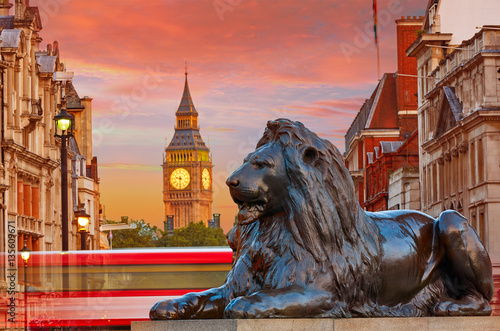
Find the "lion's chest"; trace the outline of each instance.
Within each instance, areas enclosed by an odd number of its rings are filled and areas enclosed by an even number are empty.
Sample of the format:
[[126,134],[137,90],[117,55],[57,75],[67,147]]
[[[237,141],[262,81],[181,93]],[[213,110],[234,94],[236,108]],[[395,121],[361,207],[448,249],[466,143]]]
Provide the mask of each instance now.
[[279,248],[268,246],[259,241],[255,241],[252,245],[249,253],[253,278],[257,286],[266,289],[276,288],[282,286],[283,281],[287,279],[286,275],[287,271],[283,264],[284,260]]
[[273,260],[277,257],[277,254],[271,249],[263,245],[259,242],[255,242],[252,246],[250,253],[252,268],[255,272],[266,272],[272,264]]

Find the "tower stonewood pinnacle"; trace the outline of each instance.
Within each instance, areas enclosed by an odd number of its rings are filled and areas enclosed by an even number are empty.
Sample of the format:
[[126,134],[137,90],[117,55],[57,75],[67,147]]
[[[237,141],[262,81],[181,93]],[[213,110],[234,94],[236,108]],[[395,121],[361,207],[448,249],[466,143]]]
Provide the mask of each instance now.
[[206,224],[212,217],[211,213],[213,196],[212,185],[212,162],[209,149],[201,137],[198,121],[198,113],[191,97],[186,71],[183,95],[175,115],[176,119],[175,130],[172,138],[165,150],[165,154],[163,162],[163,193],[165,209],[165,222],[167,217],[173,215],[173,228],[178,229],[186,226],[191,222],[197,222],[202,221]]

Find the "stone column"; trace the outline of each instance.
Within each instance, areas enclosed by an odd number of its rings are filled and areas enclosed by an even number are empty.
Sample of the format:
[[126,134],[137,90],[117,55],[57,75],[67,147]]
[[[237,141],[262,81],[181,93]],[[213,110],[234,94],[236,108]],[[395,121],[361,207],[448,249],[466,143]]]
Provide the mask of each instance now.
[[19,63],[19,60],[17,60],[15,65],[14,66],[14,87],[15,95],[14,106],[15,112],[14,121],[14,125],[16,129],[20,129],[20,116],[21,112],[20,95],[21,94],[20,87],[20,75],[21,67]]
[[43,82],[43,104],[44,122],[45,126],[44,133],[44,145],[49,145],[50,143],[50,131],[52,119],[51,116],[51,104],[50,85],[50,81],[46,79]]
[[50,127],[49,134],[50,143],[52,146],[55,145],[55,139],[54,134],[53,123],[52,119],[55,114],[56,104],[56,100],[55,96],[56,90],[55,86],[51,84],[50,91],[50,106],[49,115],[50,119],[46,124]]
[[[30,92],[29,77],[29,58],[26,53],[23,58],[22,65],[22,95],[23,101],[27,101],[30,97]],[[23,113],[27,113],[26,112],[30,113],[32,111],[29,109],[23,109]],[[28,36],[26,39],[26,45],[30,45],[29,41]]]
[[[7,119],[7,126],[11,129],[14,125],[14,114],[13,93],[13,64],[10,64],[8,68],[7,69],[7,85],[6,89],[7,99],[6,105]],[[8,133],[12,133],[11,130],[7,130]],[[8,138],[12,139],[12,136],[8,137]]]
[[37,99],[39,98],[38,93],[38,82],[36,74],[36,60],[35,56],[36,38],[36,34],[33,39],[32,41],[31,39],[31,47],[30,51],[31,63],[30,70],[31,68],[31,98],[33,99]]

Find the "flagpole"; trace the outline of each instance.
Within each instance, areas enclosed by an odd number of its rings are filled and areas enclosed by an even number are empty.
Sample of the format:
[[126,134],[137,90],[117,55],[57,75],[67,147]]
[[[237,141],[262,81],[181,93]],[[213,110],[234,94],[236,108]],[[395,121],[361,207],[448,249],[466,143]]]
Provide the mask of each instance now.
[[380,68],[380,58],[379,49],[379,45],[378,41],[376,45],[377,51],[377,67],[378,79],[381,79]]
[[374,37],[377,53],[377,80],[379,80],[381,76],[380,75],[380,55],[378,39],[378,21],[377,4],[377,0],[373,0],[373,10],[374,30]]

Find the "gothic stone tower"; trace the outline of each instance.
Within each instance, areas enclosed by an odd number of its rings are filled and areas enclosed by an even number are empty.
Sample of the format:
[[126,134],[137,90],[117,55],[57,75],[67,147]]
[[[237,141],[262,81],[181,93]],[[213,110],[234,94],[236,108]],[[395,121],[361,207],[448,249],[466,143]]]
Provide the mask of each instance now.
[[206,225],[208,220],[212,218],[211,211],[213,197],[212,186],[212,163],[209,149],[205,144],[199,132],[198,115],[192,100],[189,89],[186,70],[185,77],[185,84],[182,99],[176,113],[176,121],[175,130],[172,140],[166,148],[163,163],[163,192],[165,208],[165,220],[170,214],[174,216],[173,228],[175,229],[187,226],[191,222],[203,221]]

